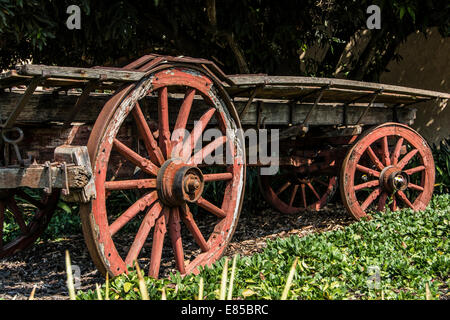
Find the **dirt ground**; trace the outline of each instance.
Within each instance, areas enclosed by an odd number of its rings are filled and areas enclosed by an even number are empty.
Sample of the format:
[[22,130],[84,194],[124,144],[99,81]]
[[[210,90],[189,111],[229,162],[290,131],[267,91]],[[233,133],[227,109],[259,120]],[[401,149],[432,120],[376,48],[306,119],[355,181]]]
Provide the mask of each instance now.
[[[80,267],[80,290],[95,289],[95,283],[104,284],[104,279],[96,269],[92,262],[84,242],[83,236],[80,234],[67,236],[57,240],[38,243],[26,251],[9,258],[0,261],[0,299],[28,299],[33,287],[36,286],[35,299],[50,300],[68,299],[68,293],[66,285],[65,260],[65,250],[69,250],[71,257],[72,264]],[[239,253],[241,255],[250,255],[262,251],[266,244],[266,239],[273,239],[293,235],[304,236],[311,233],[328,231],[342,228],[354,221],[339,205],[331,204],[328,209],[317,212],[307,212],[297,215],[284,215],[269,209],[258,212],[242,212],[233,240],[224,253],[229,256]]]

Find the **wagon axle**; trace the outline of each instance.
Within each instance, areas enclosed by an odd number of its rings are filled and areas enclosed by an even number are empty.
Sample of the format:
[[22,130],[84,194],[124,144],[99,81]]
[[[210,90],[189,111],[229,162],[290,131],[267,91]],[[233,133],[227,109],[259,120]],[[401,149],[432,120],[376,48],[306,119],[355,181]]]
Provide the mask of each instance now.
[[184,164],[180,159],[169,159],[162,166],[158,173],[156,186],[159,197],[163,203],[171,207],[181,205],[185,202],[196,203],[201,196],[204,188],[204,178],[201,170],[197,167]]
[[398,168],[394,166],[388,166],[383,169],[380,174],[380,185],[382,185],[386,191],[392,193],[398,190],[403,191],[407,189],[409,181],[409,177],[407,173]]

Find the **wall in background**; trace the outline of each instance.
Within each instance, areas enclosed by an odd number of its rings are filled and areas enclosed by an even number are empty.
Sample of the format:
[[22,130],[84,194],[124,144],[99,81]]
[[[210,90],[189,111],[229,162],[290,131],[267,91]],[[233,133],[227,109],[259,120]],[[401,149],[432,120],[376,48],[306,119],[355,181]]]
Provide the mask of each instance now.
[[[380,79],[381,83],[400,85],[424,89],[446,92],[450,92],[450,38],[442,38],[437,29],[431,29],[426,31],[426,36],[422,33],[416,33],[409,36],[406,42],[399,46],[399,54],[404,58],[398,62],[392,61],[388,66],[389,72],[385,72]],[[415,105],[417,109],[417,117],[413,126],[422,135],[426,138],[429,143],[437,143],[443,139],[450,137],[450,106],[446,103],[424,103]]]

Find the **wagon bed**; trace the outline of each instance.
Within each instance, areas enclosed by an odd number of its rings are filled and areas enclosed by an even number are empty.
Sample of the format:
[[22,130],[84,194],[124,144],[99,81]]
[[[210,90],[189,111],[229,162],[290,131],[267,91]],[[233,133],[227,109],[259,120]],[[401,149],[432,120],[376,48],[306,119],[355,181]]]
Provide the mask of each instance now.
[[[422,102],[450,98],[450,94],[399,86],[339,79],[289,76],[247,75],[221,75],[220,83],[234,100],[243,125],[256,125],[258,116],[257,111],[261,119],[266,119],[265,125],[291,125],[295,123],[302,123],[309,114],[308,123],[312,125],[349,125],[361,123],[363,114],[365,124],[375,124],[392,120],[411,125],[415,117],[415,111],[409,107]],[[38,79],[41,86],[61,91],[76,88],[83,89],[86,95],[96,96],[97,102],[106,101],[111,93],[125,83],[137,82],[145,77],[146,72],[126,70],[117,68],[86,68],[58,67],[38,65],[24,65],[0,75],[0,89],[27,85]],[[10,95],[8,103],[1,105],[1,117],[5,118],[7,113],[12,111],[15,101],[22,99],[20,90],[16,90],[16,95]],[[66,115],[66,121],[94,121],[99,111],[85,108],[91,118],[76,119],[76,113],[80,106],[79,102],[70,115]],[[27,108],[32,111],[39,104],[40,118],[31,113],[23,120],[26,122],[39,120],[46,108],[34,98]],[[62,102],[52,104],[69,110],[70,104],[75,105],[80,92],[72,92],[69,97]],[[100,94],[90,93],[94,90],[112,90],[110,94]],[[301,104],[307,108],[296,108],[292,111],[292,105]],[[265,107],[258,111],[258,101]],[[53,119],[49,117],[46,121],[56,121],[62,119]],[[89,102],[82,98],[82,102],[89,104]],[[48,115],[55,113],[48,109]],[[48,89],[43,94],[51,94]],[[370,111],[368,107],[376,107]],[[349,106],[356,108],[345,108]]]

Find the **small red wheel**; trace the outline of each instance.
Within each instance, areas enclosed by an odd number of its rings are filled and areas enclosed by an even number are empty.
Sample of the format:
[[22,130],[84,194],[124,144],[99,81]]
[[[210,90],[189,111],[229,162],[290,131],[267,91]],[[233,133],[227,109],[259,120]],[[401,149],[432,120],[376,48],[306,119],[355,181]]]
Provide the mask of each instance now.
[[306,210],[317,211],[325,207],[334,194],[337,188],[337,177],[333,176],[317,176],[305,177],[297,173],[291,168],[281,168],[279,173],[275,175],[259,175],[259,181],[260,189],[266,200],[273,208],[284,214],[294,214]]
[[434,185],[435,173],[434,161],[431,150],[426,142],[417,132],[405,125],[394,123],[387,123],[370,130],[362,136],[359,139],[349,151],[342,165],[340,186],[342,200],[349,213],[358,220],[363,217],[370,216],[370,212],[377,211],[384,211],[388,204],[393,211],[399,208],[410,208],[414,210],[424,210],[431,199]]
[[[148,264],[148,274],[156,279],[160,274],[160,268],[167,265],[163,259],[164,238],[167,232],[171,242],[173,255],[177,269],[182,274],[197,272],[199,266],[210,265],[222,255],[234,232],[240,213],[245,180],[245,151],[241,144],[240,122],[228,95],[208,77],[199,71],[182,67],[170,67],[149,76],[136,85],[126,88],[119,92],[106,104],[94,126],[88,145],[95,178],[97,197],[90,203],[81,206],[81,215],[86,243],[96,266],[101,272],[116,275],[123,273],[139,259]],[[203,134],[207,127],[216,129],[214,138],[202,148],[197,146],[207,138]],[[225,164],[207,161],[207,156],[220,154],[229,156]],[[157,102],[154,108],[141,99],[148,95],[157,96]],[[217,193],[206,192],[212,185]],[[196,250],[186,250],[192,242]],[[193,130],[184,133],[184,128]],[[136,129],[136,136],[131,132]]]
[[[40,236],[47,226],[53,214],[56,209],[59,198],[59,190],[55,190],[52,194],[47,195],[40,191],[34,190],[30,192],[29,189],[22,188],[16,189],[0,190],[0,258],[4,258],[12,255],[29,247]],[[37,194],[42,193],[42,195]]]

